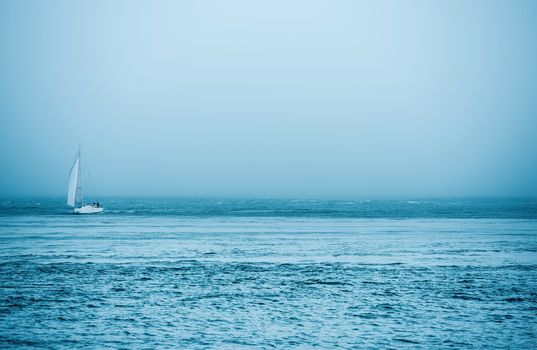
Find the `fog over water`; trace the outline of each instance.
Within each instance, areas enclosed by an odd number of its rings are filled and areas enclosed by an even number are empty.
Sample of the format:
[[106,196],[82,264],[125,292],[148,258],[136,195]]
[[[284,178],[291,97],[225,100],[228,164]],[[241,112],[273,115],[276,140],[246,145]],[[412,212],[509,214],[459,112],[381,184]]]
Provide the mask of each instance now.
[[142,195],[266,197],[537,196],[537,21],[536,1],[328,1],[207,1],[183,2],[107,1],[85,2],[57,1],[14,1],[0,3],[0,196],[64,195],[77,146],[82,143],[85,191],[99,195]]

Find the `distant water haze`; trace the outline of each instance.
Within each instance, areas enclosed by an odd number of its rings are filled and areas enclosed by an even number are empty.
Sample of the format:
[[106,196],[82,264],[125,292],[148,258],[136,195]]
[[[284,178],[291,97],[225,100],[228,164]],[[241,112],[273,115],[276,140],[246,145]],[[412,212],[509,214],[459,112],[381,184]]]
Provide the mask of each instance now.
[[332,197],[537,196],[537,2],[533,1],[228,1],[224,2],[66,1],[14,1],[0,3],[0,196],[65,195],[69,170],[81,143],[85,191],[95,195],[270,197]]

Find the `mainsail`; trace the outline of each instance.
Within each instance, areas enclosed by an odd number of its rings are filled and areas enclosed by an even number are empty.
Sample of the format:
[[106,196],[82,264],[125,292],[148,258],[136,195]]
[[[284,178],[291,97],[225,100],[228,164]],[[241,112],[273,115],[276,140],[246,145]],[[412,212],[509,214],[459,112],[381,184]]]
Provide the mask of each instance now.
[[80,150],[79,150],[75,161],[71,169],[69,177],[68,197],[67,202],[68,206],[74,207],[78,204],[82,207],[83,201],[81,177],[80,154]]

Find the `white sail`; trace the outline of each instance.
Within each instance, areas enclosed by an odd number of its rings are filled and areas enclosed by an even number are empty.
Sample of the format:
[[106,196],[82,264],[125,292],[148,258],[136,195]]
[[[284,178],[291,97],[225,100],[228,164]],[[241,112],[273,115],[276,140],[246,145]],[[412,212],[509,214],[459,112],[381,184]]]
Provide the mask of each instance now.
[[81,179],[81,161],[80,148],[79,149],[75,161],[71,169],[69,177],[69,181],[67,203],[69,206],[74,207],[73,213],[78,214],[92,214],[99,213],[103,212],[104,208],[102,208],[98,202],[86,205],[84,203]]
[[76,159],[71,169],[69,177],[69,181],[68,194],[67,204],[72,207],[75,207],[77,203],[82,203],[82,187],[81,180],[80,157],[80,151],[79,151]]

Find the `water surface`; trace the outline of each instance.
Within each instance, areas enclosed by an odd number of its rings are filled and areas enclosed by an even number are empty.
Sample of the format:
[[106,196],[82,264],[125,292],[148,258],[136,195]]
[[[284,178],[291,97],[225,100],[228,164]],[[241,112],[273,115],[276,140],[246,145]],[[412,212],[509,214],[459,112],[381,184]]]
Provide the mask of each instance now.
[[537,295],[537,202],[529,200],[359,201],[277,200],[135,199],[109,199],[101,201],[108,211],[92,216],[72,216],[63,205],[63,199],[3,200],[0,206],[0,347],[5,348],[227,348],[440,348],[532,348],[536,345]]

